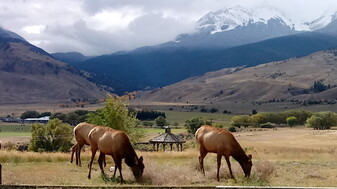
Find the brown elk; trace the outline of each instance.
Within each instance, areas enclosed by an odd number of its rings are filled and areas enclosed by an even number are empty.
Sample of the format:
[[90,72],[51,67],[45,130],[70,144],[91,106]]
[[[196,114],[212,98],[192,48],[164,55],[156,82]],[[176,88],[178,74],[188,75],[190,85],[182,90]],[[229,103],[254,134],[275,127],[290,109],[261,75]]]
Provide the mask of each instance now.
[[246,177],[249,177],[250,175],[252,164],[252,155],[246,155],[244,151],[235,138],[231,133],[224,129],[214,127],[206,125],[203,125],[196,131],[195,136],[199,144],[199,148],[200,152],[199,161],[201,171],[205,174],[204,168],[203,161],[208,152],[215,153],[217,154],[217,180],[220,181],[219,175],[219,171],[221,164],[221,159],[223,155],[226,160],[229,170],[231,178],[234,178],[231,167],[231,164],[229,158],[231,156],[237,161],[238,161],[242,168]]
[[122,172],[122,159],[125,158],[125,162],[131,169],[137,181],[139,181],[142,179],[143,169],[144,171],[143,157],[138,158],[137,154],[132,146],[127,134],[122,131],[112,129],[106,127],[98,126],[90,131],[89,135],[89,139],[91,146],[92,155],[89,164],[89,169],[88,178],[91,179],[91,169],[94,157],[98,149],[100,151],[100,155],[98,161],[101,171],[104,175],[104,171],[102,166],[104,154],[107,155],[111,155],[115,163],[116,168],[114,171],[114,178],[118,168],[121,179],[121,183],[124,183]]
[[74,152],[75,153],[77,154],[75,156],[76,160],[76,165],[77,165],[81,166],[81,162],[80,155],[82,149],[84,145],[90,145],[90,142],[88,136],[89,132],[97,125],[90,124],[85,122],[81,122],[83,123],[79,123],[76,127],[75,126],[73,132],[77,143],[71,148],[72,151],[70,163],[74,162],[73,161]]

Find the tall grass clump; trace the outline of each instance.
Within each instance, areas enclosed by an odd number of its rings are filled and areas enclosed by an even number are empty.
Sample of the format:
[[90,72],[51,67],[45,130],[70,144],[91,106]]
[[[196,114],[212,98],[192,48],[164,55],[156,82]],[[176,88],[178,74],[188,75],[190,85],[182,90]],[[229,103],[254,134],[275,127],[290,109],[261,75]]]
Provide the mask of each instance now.
[[5,163],[14,163],[33,162],[56,162],[69,161],[70,157],[69,155],[70,154],[57,152],[58,153],[50,153],[42,152],[44,153],[30,152],[22,152],[14,150],[9,151],[5,150],[7,151],[2,151],[0,154],[0,162]]
[[267,160],[262,160],[264,161],[259,161],[254,163],[253,169],[253,173],[251,179],[252,183],[257,182],[254,184],[261,185],[265,185],[269,183],[269,179],[271,178],[275,171],[275,167],[274,164]]

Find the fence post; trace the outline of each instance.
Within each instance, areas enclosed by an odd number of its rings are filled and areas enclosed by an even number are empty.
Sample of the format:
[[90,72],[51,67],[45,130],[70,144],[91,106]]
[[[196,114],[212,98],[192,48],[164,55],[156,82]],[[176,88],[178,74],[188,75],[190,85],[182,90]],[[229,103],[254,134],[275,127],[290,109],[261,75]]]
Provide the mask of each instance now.
[[2,185],[2,164],[0,164],[0,185]]

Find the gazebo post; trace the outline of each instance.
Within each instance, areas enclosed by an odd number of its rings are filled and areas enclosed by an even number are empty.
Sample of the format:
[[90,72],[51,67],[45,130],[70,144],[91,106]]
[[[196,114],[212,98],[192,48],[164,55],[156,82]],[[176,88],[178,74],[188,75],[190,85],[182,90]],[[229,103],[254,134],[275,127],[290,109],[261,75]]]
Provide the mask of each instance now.
[[159,143],[157,143],[157,151],[159,151]]
[[163,149],[165,152],[165,149],[166,143],[163,143]]
[[155,148],[155,143],[153,143],[153,151],[157,150]]
[[173,148],[172,147],[173,143],[170,143],[170,146],[171,152]]

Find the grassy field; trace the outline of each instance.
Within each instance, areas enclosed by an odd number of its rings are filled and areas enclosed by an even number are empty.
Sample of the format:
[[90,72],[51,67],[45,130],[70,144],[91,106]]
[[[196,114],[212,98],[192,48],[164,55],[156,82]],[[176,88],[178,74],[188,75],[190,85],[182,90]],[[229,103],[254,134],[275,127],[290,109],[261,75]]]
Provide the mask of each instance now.
[[[197,145],[183,152],[137,152],[139,156],[143,156],[145,165],[143,185],[162,185],[166,186],[189,185],[202,186],[227,185],[277,186],[300,186],[304,187],[315,186],[336,186],[337,180],[337,130],[320,131],[301,127],[294,128],[260,129],[253,129],[243,132],[233,133],[243,148],[249,153],[253,155],[253,166],[251,178],[247,179],[243,177],[243,173],[237,162],[232,159],[232,166],[237,180],[229,179],[228,169],[224,159],[222,160],[221,175],[221,182],[216,182],[216,156],[213,154],[208,154],[205,159],[205,167],[206,175],[201,174],[198,169],[198,154]],[[96,160],[93,166],[92,179],[90,180],[86,177],[88,172],[86,164],[90,158],[89,146],[82,154],[82,161],[83,165],[81,168],[69,163],[70,153],[40,153],[9,151],[2,150],[0,154],[0,161],[3,166],[3,184],[72,185],[85,185],[90,186],[97,185],[101,186],[112,185],[119,185],[118,179],[103,179],[101,175]],[[129,168],[124,163],[123,168],[123,175],[128,184],[133,185],[137,185],[133,176]],[[107,157],[108,168],[114,165],[111,157]],[[113,174],[105,168],[109,178]]]
[[0,137],[7,137],[24,136],[30,136],[31,134],[31,125],[12,124],[11,124],[1,123],[0,126]]

